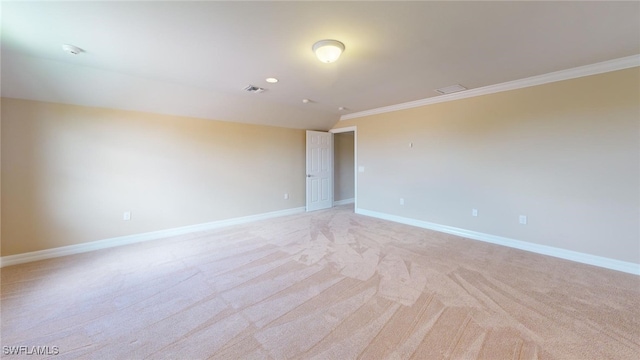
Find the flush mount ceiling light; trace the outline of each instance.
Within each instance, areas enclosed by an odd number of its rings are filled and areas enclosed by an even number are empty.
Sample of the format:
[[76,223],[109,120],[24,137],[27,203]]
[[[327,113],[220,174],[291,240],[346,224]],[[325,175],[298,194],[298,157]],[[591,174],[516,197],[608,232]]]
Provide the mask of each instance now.
[[68,53],[73,55],[77,55],[83,52],[84,50],[73,45],[67,44],[63,44],[62,47],[63,50]]
[[327,39],[328,40],[321,40],[315,43],[312,48],[314,52],[320,61],[326,63],[330,63],[334,62],[339,58],[341,54],[345,49],[344,44],[339,41]]

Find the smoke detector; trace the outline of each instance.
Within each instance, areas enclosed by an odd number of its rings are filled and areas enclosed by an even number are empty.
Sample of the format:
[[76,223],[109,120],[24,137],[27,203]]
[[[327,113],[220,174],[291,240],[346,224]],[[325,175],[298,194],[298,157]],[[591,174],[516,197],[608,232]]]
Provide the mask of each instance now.
[[84,50],[80,48],[73,45],[67,44],[63,44],[62,47],[63,50],[68,53],[73,55],[77,55],[83,52],[84,52]]
[[243,89],[246,91],[252,93],[260,93],[266,90],[263,88],[258,87],[253,85],[249,85]]

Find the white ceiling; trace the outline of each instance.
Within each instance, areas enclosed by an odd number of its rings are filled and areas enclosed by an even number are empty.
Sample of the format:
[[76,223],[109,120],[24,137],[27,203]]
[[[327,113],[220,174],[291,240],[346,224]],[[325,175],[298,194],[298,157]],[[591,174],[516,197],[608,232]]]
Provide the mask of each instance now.
[[[1,96],[28,99],[189,116],[202,118],[320,130],[330,129],[342,115],[437,96],[435,89],[459,83],[471,89],[628,56],[640,53],[640,2],[267,2],[12,2],[2,1]],[[336,64],[322,64],[310,50],[315,41],[328,38],[340,40],[346,45],[346,50]],[[62,52],[61,45],[65,43],[76,45],[87,52],[76,56]],[[247,93],[242,90],[248,83],[268,89],[260,94]],[[266,77],[277,77],[280,83],[266,84]],[[312,99],[303,105],[302,98]]]

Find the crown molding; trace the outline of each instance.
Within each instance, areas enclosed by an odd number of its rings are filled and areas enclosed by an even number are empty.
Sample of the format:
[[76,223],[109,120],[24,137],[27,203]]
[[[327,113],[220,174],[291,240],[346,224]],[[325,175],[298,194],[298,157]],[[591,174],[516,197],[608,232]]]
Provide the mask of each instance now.
[[518,89],[571,79],[593,75],[640,66],[640,54],[630,56],[564,70],[488,86],[472,89],[450,94],[444,95],[408,102],[342,115],[340,118],[341,121],[379,114],[402,110],[439,103],[490,94]]

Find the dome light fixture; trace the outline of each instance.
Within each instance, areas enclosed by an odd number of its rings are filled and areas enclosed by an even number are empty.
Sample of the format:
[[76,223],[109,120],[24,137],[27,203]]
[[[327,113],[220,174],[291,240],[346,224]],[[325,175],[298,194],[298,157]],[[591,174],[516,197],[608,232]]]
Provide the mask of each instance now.
[[321,40],[315,43],[312,48],[317,57],[321,62],[326,63],[331,63],[336,61],[340,57],[341,53],[345,50],[345,46],[342,42],[335,40],[327,39],[325,40]]

